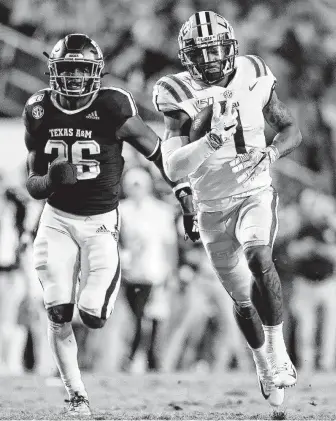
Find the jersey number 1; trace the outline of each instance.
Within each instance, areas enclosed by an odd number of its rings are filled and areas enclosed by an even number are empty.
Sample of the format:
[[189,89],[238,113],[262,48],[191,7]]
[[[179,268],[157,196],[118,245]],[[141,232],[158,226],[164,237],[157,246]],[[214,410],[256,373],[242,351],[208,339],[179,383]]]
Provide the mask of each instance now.
[[237,110],[238,115],[237,120],[238,124],[236,129],[236,133],[234,135],[234,140],[236,152],[238,154],[242,154],[247,152],[245,144],[244,134],[239,111],[237,108]]
[[69,146],[62,140],[56,140],[50,139],[46,144],[44,152],[52,156],[52,160],[58,158],[64,158],[68,160],[77,166],[77,179],[80,180],[95,179],[100,173],[100,165],[98,160],[83,158],[84,153],[88,150],[88,155],[100,154],[100,146],[95,140],[77,140],[71,147],[71,161],[69,155]]

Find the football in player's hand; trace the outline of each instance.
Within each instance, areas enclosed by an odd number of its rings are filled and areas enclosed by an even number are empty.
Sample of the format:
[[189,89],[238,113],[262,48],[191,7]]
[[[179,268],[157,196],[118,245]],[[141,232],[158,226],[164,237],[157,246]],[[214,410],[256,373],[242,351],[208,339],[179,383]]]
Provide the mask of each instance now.
[[77,181],[77,166],[69,162],[65,159],[55,159],[51,164],[48,171],[49,179],[52,187],[58,187],[64,185],[74,185]]
[[[194,142],[202,137],[211,130],[211,123],[213,112],[213,103],[204,108],[197,114],[192,122],[189,134],[190,143]],[[222,108],[222,114],[224,111],[226,101],[220,101]]]

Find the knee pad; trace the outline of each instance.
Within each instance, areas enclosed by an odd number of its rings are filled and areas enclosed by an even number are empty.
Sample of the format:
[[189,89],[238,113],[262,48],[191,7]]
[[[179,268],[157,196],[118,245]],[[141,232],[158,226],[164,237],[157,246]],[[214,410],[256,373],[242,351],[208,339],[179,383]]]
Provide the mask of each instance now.
[[244,301],[234,301],[234,309],[239,316],[245,319],[251,319],[256,314],[256,310],[251,301],[252,300],[248,300]]
[[268,271],[273,266],[272,253],[272,249],[268,246],[261,245],[263,246],[251,246],[245,249],[245,255],[250,269],[252,273],[257,275],[262,274]]
[[80,309],[79,312],[81,318],[84,324],[88,327],[92,329],[99,329],[103,327],[105,325],[106,321],[105,319],[102,319],[98,317],[91,315],[88,313]]
[[58,305],[51,307],[47,309],[48,317],[52,322],[59,324],[63,324],[69,322],[71,322],[73,316],[74,306],[73,304],[61,304],[63,305]]

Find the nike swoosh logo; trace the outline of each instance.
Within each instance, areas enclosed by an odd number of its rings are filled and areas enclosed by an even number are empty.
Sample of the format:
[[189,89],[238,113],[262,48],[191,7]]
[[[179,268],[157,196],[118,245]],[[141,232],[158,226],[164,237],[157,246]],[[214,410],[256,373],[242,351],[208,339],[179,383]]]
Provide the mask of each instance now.
[[251,86],[249,86],[249,91],[252,91],[258,82],[256,82]]
[[270,397],[270,393],[268,394],[265,393],[262,382],[260,381],[262,380],[259,380],[261,391],[261,392],[263,396],[266,400]]
[[295,370],[293,369],[292,368],[292,373],[290,374],[289,375],[293,377],[295,380],[297,377],[297,375]]

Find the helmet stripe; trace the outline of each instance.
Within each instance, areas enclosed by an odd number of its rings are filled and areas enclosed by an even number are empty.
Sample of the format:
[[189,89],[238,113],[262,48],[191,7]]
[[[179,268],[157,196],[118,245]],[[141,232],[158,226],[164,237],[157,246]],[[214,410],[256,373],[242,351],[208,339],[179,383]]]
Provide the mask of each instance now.
[[208,28],[207,23],[205,12],[200,12],[199,14],[203,37],[209,36]]
[[257,61],[254,56],[248,55],[245,57],[252,63],[254,67],[256,72],[256,76],[257,78],[261,76],[260,64]]
[[200,18],[198,11],[195,15],[196,24],[198,32],[198,36],[200,37],[204,36],[202,34],[202,29],[200,19]]
[[179,86],[183,91],[187,97],[189,99],[193,98],[193,95],[187,86],[179,79],[176,76],[172,75],[167,76],[172,79],[175,83],[179,85]]
[[207,12],[205,12],[206,21],[207,23],[209,36],[213,35],[212,27],[210,18],[210,14],[208,10]]

